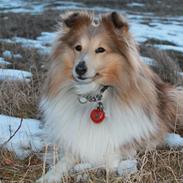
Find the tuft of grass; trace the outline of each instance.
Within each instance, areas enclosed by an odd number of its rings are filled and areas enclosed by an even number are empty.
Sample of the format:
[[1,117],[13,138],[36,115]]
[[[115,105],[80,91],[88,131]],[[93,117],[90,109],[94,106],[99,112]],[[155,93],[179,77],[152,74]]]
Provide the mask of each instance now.
[[0,152],[0,182],[5,183],[30,183],[34,182],[37,178],[39,176],[41,176],[42,170],[42,161],[35,155],[37,154],[32,154],[28,157],[27,158],[22,160],[16,157],[16,155],[12,152],[9,151],[5,149],[1,149]]
[[38,106],[39,90],[37,87],[39,86],[34,85],[34,83],[33,81],[29,83],[25,82],[9,81],[2,81],[0,85],[0,113],[3,114],[19,117],[30,118],[34,118],[37,116],[38,112]]
[[32,15],[28,13],[0,13],[0,38],[9,38],[15,36],[23,37],[27,38],[31,38],[33,39],[37,37],[42,33],[40,32],[52,32],[55,28],[55,26],[57,23],[60,12],[55,10],[47,10],[49,11],[44,11],[43,14],[33,15]]
[[182,73],[182,69],[181,69],[179,64],[176,58],[173,59],[173,58],[169,56],[167,52],[163,51],[160,51],[155,49],[149,48],[147,52],[148,56],[153,59],[155,60],[155,62],[156,66],[152,66],[152,68],[160,77],[164,82],[167,82],[173,85],[183,85],[183,78],[180,74],[181,71]]

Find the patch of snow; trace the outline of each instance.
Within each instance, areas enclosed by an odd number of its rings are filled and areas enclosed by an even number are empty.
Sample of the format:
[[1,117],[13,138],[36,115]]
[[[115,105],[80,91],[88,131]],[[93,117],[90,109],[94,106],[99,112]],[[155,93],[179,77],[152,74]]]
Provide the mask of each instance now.
[[74,2],[56,1],[46,1],[42,2],[36,1],[15,0],[17,1],[7,0],[0,0],[0,12],[5,12],[3,13],[9,12],[22,13],[26,13],[37,14],[41,13],[45,10],[52,8],[54,9],[65,10],[81,8],[85,5],[83,4],[78,2]]
[[[90,7],[85,7],[84,9],[89,10],[87,11],[91,11],[95,10],[95,12],[100,13],[109,13],[115,11],[120,11],[120,9],[114,8],[116,9],[112,8],[102,7],[97,6],[94,6]],[[82,9],[84,8],[80,9],[77,10],[84,10]]]
[[169,146],[170,147],[175,147],[173,148],[178,147],[179,147],[183,146],[183,137],[182,137],[178,134],[172,133],[170,133],[166,135],[165,140],[165,144]]
[[12,43],[12,44],[14,43],[19,44],[26,48],[32,48],[37,49],[40,54],[49,54],[51,49],[51,47],[50,49],[52,43],[55,38],[56,38],[57,34],[56,32],[42,32],[41,35],[34,40],[35,39],[29,39],[21,37],[14,37],[10,39],[0,39],[0,41],[8,43]]
[[135,159],[131,159],[133,160],[125,160],[121,161],[117,169],[118,174],[121,176],[128,174],[130,174],[134,173],[138,171],[137,166],[137,160]]
[[13,58],[18,59],[22,59],[22,55],[18,54],[13,54]]
[[1,11],[5,11],[9,9],[9,10],[14,9],[21,8],[22,5],[23,7],[24,3],[20,0],[13,1],[11,0],[1,0],[0,3],[0,9]]
[[154,59],[147,57],[141,56],[141,58],[143,62],[144,63],[148,65],[155,66],[156,64]]
[[[168,46],[164,47],[164,49],[171,49],[179,51],[183,51],[183,43],[182,39],[179,39],[183,36],[183,32],[182,25],[180,25],[179,20],[170,19],[170,20],[164,22],[161,18],[158,18],[154,16],[148,17],[148,15],[142,15],[144,16],[136,15],[130,15],[128,16],[130,23],[131,21],[131,30],[139,42],[143,42],[149,39],[154,39],[168,41],[176,45],[174,46]],[[144,24],[143,21],[146,20],[146,17],[149,24]],[[161,46],[162,50],[163,48],[163,46]]]
[[183,77],[183,72],[179,72],[179,75]]
[[19,80],[26,81],[30,81],[30,79],[32,76],[33,75],[29,72],[20,70],[12,69],[0,69],[0,80]]
[[176,51],[183,52],[183,45],[182,47],[180,46],[164,45],[158,44],[156,45],[157,44],[153,45],[153,46],[162,50],[172,50]]
[[36,40],[23,38],[21,37],[15,37],[11,40],[14,42],[18,44],[21,44],[23,47],[28,48],[34,48],[38,50],[41,54],[44,54],[49,53],[50,49],[47,47],[43,45],[42,46],[42,42]]
[[140,3],[130,3],[126,6],[131,7],[144,7],[144,4]]
[[88,163],[78,163],[80,164],[76,164],[74,167],[74,171],[79,172],[83,171],[87,169],[91,169],[92,168],[92,164]]
[[3,59],[5,58],[0,57],[0,65],[9,65],[12,64],[8,62]]
[[55,8],[53,3],[52,5],[51,3],[48,5],[46,6],[48,7],[50,6],[56,9],[61,10],[74,10],[72,9],[78,10],[82,10],[87,7],[86,6],[86,5],[80,2],[73,2],[61,1],[57,1],[56,4]]
[[3,52],[2,55],[3,57],[7,58],[11,58],[12,56],[12,52],[8,50],[7,50]]
[[39,41],[41,45],[46,46],[51,46],[51,45],[54,39],[55,41],[57,34],[56,32],[43,32],[42,31],[41,36],[37,37],[36,41],[37,39],[38,43]]
[[[46,10],[52,9],[56,9],[61,11],[76,10],[83,10],[83,9],[91,11],[96,10],[94,11],[101,12],[108,12],[115,11],[113,10],[115,9],[103,7],[95,6],[88,7],[87,5],[80,2],[76,2],[58,1],[59,0],[51,1],[45,1],[40,3],[40,2],[33,1],[17,0],[12,2],[11,0],[1,0],[0,8],[0,12],[5,12],[3,13],[11,12],[20,13],[24,13],[39,14]],[[120,10],[119,8],[118,10]]]
[[76,182],[76,183],[83,182],[88,182],[89,178],[89,174],[87,172],[82,174],[77,175]]
[[5,50],[2,54],[2,55],[4,58],[8,58],[11,59],[12,58],[17,59],[21,59],[22,57],[23,56],[19,54],[15,54],[8,50]]
[[20,128],[10,141],[7,143],[5,143],[15,132],[18,128],[20,126],[21,120],[20,118],[13,117],[4,115],[0,115],[0,145],[4,144],[7,149],[8,147],[8,150],[13,151],[21,158],[23,158],[27,156],[32,151],[39,151],[43,148],[43,144],[40,137],[41,135],[42,130],[40,128],[40,123],[42,123],[38,120],[32,119],[23,119],[22,124]]

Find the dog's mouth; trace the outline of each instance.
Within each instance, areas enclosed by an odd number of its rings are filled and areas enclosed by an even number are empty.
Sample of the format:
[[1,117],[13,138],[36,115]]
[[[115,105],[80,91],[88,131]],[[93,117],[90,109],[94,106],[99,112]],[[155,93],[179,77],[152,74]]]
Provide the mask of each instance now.
[[95,81],[93,80],[97,80],[96,79],[99,75],[99,73],[97,73],[93,76],[86,76],[88,77],[84,76],[76,76],[72,75],[74,80],[79,83],[85,84],[86,82],[86,84]]

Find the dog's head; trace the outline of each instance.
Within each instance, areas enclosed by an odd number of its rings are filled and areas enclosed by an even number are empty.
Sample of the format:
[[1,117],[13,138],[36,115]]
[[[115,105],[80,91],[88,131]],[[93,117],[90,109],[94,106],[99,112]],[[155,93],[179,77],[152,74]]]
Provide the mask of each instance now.
[[[58,39],[57,44],[53,52],[53,60],[56,60],[56,62],[61,64],[63,71],[59,73],[64,75],[65,80],[73,80],[76,85],[82,88],[86,85],[84,92],[89,92],[97,88],[98,86],[105,85],[116,87],[122,84],[125,87],[130,81],[132,73],[136,72],[138,68],[138,64],[134,58],[138,56],[135,43],[130,33],[128,24],[124,18],[115,12],[109,14],[103,15],[96,19],[95,16],[85,12],[77,12],[75,13],[70,13],[62,17],[61,29],[61,33]],[[59,67],[57,63],[56,70],[58,66]]]

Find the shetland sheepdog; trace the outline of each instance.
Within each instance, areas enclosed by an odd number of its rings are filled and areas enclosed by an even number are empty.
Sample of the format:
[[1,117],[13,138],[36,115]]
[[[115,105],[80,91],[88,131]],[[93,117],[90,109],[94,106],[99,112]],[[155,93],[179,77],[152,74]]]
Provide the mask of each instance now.
[[67,174],[78,162],[87,163],[93,167],[98,167],[102,166],[115,171],[123,160],[133,159],[138,150],[152,149],[162,144],[166,134],[172,131],[176,133],[178,128],[183,121],[183,90],[177,88],[163,82],[158,75],[153,72],[149,67],[142,62],[137,45],[132,35],[129,30],[129,25],[124,17],[115,12],[98,16],[98,18],[92,14],[85,12],[70,12],[63,16],[60,26],[57,39],[54,43],[51,58],[51,63],[47,79],[44,86],[44,93],[41,100],[41,109],[43,113],[45,137],[49,142],[58,146],[60,158],[56,165],[49,170],[38,182],[59,182],[62,176]]

